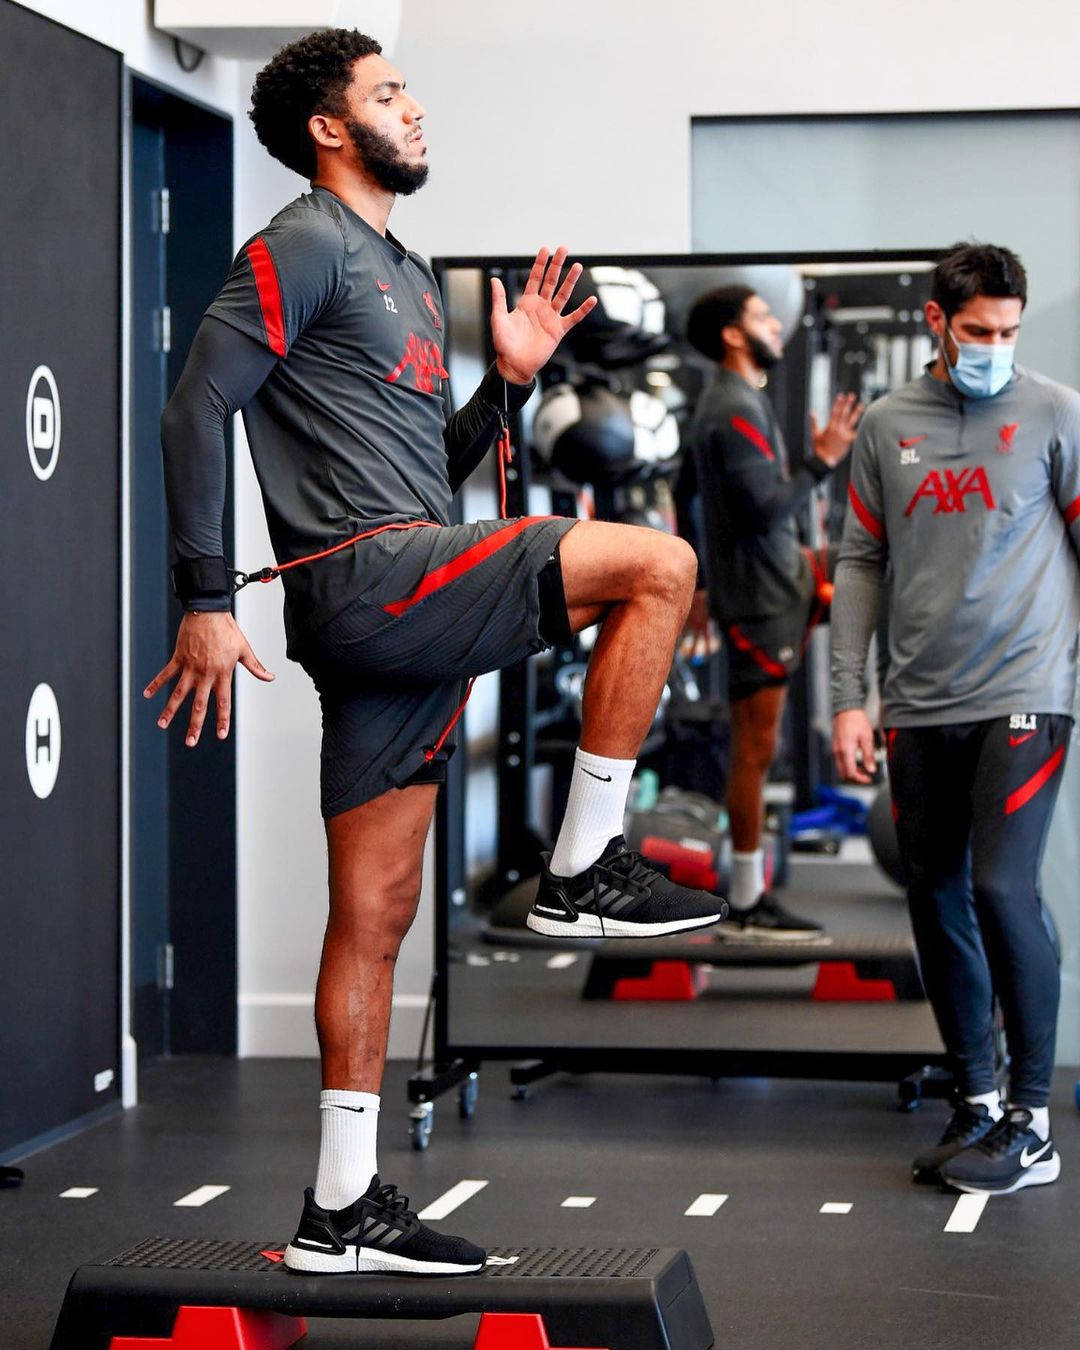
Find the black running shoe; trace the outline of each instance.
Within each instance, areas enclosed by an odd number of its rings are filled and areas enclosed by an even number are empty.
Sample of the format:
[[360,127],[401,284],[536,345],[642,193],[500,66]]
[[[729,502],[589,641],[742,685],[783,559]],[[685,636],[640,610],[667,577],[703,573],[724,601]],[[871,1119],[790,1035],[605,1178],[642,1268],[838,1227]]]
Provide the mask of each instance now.
[[1060,1171],[1060,1159],[1050,1138],[1044,1140],[1031,1128],[1032,1114],[1022,1107],[1011,1107],[982,1139],[956,1155],[940,1169],[941,1178],[947,1185],[964,1192],[992,1194],[1009,1194],[1027,1186],[1047,1184],[1057,1181]]
[[462,1238],[440,1234],[422,1224],[410,1207],[408,1198],[399,1194],[393,1185],[381,1185],[377,1174],[363,1196],[342,1210],[328,1211],[316,1205],[312,1188],[305,1190],[305,1204],[296,1235],[285,1250],[284,1264],[293,1271],[314,1274],[382,1272],[415,1275],[457,1275],[480,1271],[486,1263],[486,1252]]
[[825,934],[822,926],[787,911],[771,893],[763,892],[753,906],[744,910],[730,909],[727,919],[718,932],[718,936],[726,940],[755,941],[793,941],[824,938]]
[[649,864],[639,853],[629,850],[622,835],[611,839],[600,858],[584,872],[569,878],[554,876],[548,869],[546,855],[541,860],[541,877],[537,895],[526,919],[527,927],[533,931],[558,938],[645,938],[669,935],[714,924],[727,912],[726,903],[714,894],[677,885]]
[[959,1101],[937,1145],[923,1151],[912,1161],[913,1179],[921,1183],[941,1183],[940,1168],[955,1156],[980,1140],[988,1133],[995,1123],[986,1104]]

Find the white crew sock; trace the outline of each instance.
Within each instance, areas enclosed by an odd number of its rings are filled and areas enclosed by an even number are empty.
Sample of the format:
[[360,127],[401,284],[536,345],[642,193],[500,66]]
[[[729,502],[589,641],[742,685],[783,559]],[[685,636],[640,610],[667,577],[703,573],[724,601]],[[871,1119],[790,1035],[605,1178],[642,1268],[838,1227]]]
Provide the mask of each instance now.
[[765,890],[764,871],[764,851],[760,849],[753,852],[732,852],[732,874],[728,903],[731,908],[744,911],[753,907]]
[[992,1120],[997,1121],[1002,1117],[1003,1111],[999,1092],[995,1090],[987,1093],[964,1097],[966,1102],[973,1105],[981,1104],[987,1106]]
[[376,1157],[376,1142],[380,1097],[376,1094],[343,1090],[323,1090],[320,1094],[321,1144],[314,1192],[316,1204],[325,1209],[336,1210],[348,1206],[365,1192],[377,1170]]
[[575,876],[587,869],[600,857],[610,840],[623,833],[625,806],[636,760],[612,759],[591,754],[577,747],[566,809],[549,867],[553,874],[563,877]]
[[[1050,1133],[1048,1107],[1037,1108],[1033,1107],[1023,1107],[1018,1109],[1024,1109],[1030,1112],[1032,1119],[1031,1129],[1043,1140],[1048,1140]],[[1009,1103],[1009,1109],[1014,1109],[1015,1104]]]

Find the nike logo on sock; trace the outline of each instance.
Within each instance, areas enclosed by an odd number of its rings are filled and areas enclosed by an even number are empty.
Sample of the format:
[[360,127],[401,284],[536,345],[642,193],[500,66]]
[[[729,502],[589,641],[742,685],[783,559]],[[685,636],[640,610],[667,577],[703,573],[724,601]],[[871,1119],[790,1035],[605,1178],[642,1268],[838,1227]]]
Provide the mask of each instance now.
[[1020,1159],[1020,1165],[1025,1168],[1029,1167],[1041,1157],[1051,1146],[1051,1141],[1047,1140],[1037,1151],[1031,1154],[1026,1146],[1023,1150]]
[[599,775],[583,767],[582,771],[600,781],[605,782],[609,782],[613,781],[611,775]]

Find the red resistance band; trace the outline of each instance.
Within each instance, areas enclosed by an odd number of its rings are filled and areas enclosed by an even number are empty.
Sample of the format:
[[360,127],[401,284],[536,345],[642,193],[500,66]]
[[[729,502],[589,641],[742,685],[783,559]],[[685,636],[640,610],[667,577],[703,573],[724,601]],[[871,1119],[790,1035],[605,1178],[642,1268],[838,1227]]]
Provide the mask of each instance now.
[[[285,571],[320,560],[339,552],[361,541],[385,532],[422,528],[440,528],[436,522],[417,521],[383,525],[356,535],[336,545],[316,553],[288,561],[275,567],[265,567],[253,573],[233,572],[233,587],[234,593],[252,582],[269,583]],[[497,442],[501,518],[507,519],[507,471],[512,462],[512,445],[506,413],[499,411],[500,430]],[[471,695],[476,677],[469,679],[464,697],[447,725],[433,746],[423,748],[424,761],[430,763],[440,751],[449,735],[462,715]]]

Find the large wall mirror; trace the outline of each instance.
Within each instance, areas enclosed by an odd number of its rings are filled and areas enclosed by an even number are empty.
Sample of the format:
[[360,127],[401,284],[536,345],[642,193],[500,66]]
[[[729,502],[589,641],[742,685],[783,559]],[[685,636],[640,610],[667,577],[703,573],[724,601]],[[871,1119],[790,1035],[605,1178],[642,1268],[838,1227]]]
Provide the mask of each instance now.
[[[904,895],[863,836],[806,828],[788,849],[788,816],[817,806],[829,784],[828,632],[818,630],[789,704],[782,749],[769,786],[770,856],[787,905],[821,923],[825,936],[793,945],[733,942],[711,932],[648,943],[610,939],[570,945],[537,936],[524,927],[541,849],[550,847],[565,797],[579,723],[581,682],[594,634],[477,682],[442,819],[437,968],[437,1050],[466,1060],[535,1058],[570,1068],[677,1068],[708,1073],[771,1072],[895,1078],[942,1059],[942,1045],[919,981]],[[557,353],[513,429],[516,455],[509,482],[510,514],[555,512],[676,530],[674,502],[688,420],[716,368],[685,341],[685,317],[696,298],[721,284],[744,282],[764,297],[784,324],[785,355],[766,386],[793,460],[806,451],[810,413],[824,418],[836,393],[852,391],[866,404],[918,375],[933,353],[923,314],[935,254],[928,251],[900,254],[589,258],[574,301],[595,293],[599,306]],[[639,764],[625,825],[629,842],[683,877],[723,891],[730,857],[723,800],[728,751],[723,650],[701,662],[677,661]],[[446,259],[436,264],[447,310],[447,366],[456,403],[468,398],[491,357],[488,311],[489,276],[500,275],[511,297],[525,285],[530,259]],[[800,525],[809,544],[839,538],[846,497],[847,473],[843,467],[812,497]],[[462,514],[469,519],[498,515],[495,473],[483,467],[463,492]],[[869,791],[857,805],[873,809]]]

